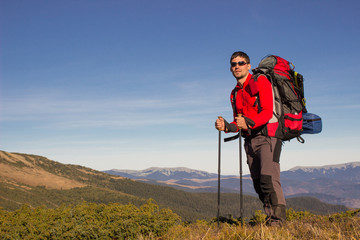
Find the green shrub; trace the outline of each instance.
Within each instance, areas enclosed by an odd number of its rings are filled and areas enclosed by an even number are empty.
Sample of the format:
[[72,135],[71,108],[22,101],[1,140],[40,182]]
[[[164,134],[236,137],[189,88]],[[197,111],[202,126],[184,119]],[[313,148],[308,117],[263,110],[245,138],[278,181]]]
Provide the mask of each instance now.
[[256,210],[254,215],[250,218],[249,224],[252,226],[265,223],[266,221],[266,215],[261,212],[263,211],[259,210]]
[[299,211],[297,212],[291,208],[286,211],[286,217],[287,221],[298,220],[305,219],[309,217],[314,215],[307,211]]
[[38,207],[33,209],[27,205],[23,205],[19,210],[12,212],[5,211],[0,208],[0,234],[5,239],[32,239],[36,237],[38,239],[62,239],[66,238],[73,239],[111,239],[116,238],[121,239],[128,238],[132,239],[141,236],[160,236],[166,233],[171,226],[180,222],[180,217],[168,209],[160,209],[153,200],[149,199],[147,203],[143,205],[139,208],[131,204],[123,205],[116,203],[112,203],[107,205],[83,202],[82,204],[72,206],[62,205],[55,209],[50,209],[43,207]]
[[342,220],[346,218],[351,218],[360,213],[360,209],[356,209],[358,210],[351,210],[341,213],[336,213],[329,216],[329,221],[331,222],[338,221]]

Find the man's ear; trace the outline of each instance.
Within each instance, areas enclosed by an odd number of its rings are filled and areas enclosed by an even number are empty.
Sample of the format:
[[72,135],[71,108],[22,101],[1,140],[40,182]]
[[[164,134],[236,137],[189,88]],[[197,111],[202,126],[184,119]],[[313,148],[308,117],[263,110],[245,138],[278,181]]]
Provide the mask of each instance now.
[[248,67],[249,72],[251,69],[251,64],[249,62]]

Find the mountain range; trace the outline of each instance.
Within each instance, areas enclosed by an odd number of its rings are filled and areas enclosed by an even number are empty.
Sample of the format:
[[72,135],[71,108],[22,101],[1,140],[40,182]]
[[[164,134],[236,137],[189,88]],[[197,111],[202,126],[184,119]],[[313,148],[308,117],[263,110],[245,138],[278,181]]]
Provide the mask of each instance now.
[[[351,208],[360,208],[360,162],[353,162],[344,164],[315,167],[296,167],[289,170],[281,172],[281,182],[286,197],[305,196],[315,197],[325,202],[332,204],[339,204],[347,206]],[[117,175],[149,183],[170,186],[187,191],[204,192],[213,192],[217,191],[218,178],[217,174],[185,168],[157,168],[153,167],[141,171],[112,169],[104,172],[111,174]],[[221,192],[239,192],[239,176],[229,175],[221,175]],[[251,195],[256,195],[253,189],[252,180],[248,174],[243,177],[243,186],[244,192]]]
[[[42,156],[22,153],[12,153],[0,150],[0,207],[9,211],[17,210],[25,204],[31,207],[41,207],[55,208],[65,204],[78,204],[84,201],[99,204],[115,203],[128,204],[139,206],[147,202],[150,198],[155,200],[160,208],[168,208],[180,215],[184,221],[194,221],[198,219],[210,219],[216,215],[217,209],[217,194],[212,192],[193,192],[180,190],[172,187],[152,183],[156,180],[147,180],[148,183],[106,173],[82,166],[70,164],[64,164],[54,161]],[[287,207],[299,211],[308,211],[319,214],[327,214],[349,210],[343,205],[328,204],[313,197],[299,197],[287,198]],[[160,172],[155,171],[152,176],[162,176],[164,181],[171,178],[181,179],[181,176],[192,177],[196,176],[198,182],[207,181],[215,176],[202,171],[182,169],[187,171],[181,171],[169,169]],[[239,215],[239,193],[221,193],[220,215],[225,216],[231,215],[235,217]],[[244,194],[244,217],[249,218],[257,210],[262,209],[262,204],[256,197]],[[135,173],[131,171],[127,174]],[[147,174],[140,176],[143,178]]]

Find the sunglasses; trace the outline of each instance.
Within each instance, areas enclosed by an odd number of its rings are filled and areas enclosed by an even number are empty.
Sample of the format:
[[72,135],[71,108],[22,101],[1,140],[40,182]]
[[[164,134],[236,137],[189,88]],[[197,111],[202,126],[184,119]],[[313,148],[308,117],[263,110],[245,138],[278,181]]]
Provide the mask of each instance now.
[[239,62],[231,62],[231,66],[234,67],[238,64],[239,66],[243,66],[247,64],[245,61],[241,61]]

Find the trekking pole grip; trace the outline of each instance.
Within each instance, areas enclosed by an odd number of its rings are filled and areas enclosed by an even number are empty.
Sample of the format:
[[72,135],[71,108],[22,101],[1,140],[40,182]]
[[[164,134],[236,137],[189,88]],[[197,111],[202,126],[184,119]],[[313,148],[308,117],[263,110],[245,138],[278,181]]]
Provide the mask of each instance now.
[[[218,116],[218,119],[223,119],[223,117],[222,116]],[[221,132],[221,130],[217,130],[220,132]],[[225,127],[224,125],[224,129],[225,131]]]

